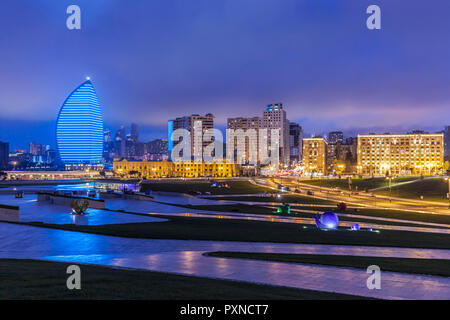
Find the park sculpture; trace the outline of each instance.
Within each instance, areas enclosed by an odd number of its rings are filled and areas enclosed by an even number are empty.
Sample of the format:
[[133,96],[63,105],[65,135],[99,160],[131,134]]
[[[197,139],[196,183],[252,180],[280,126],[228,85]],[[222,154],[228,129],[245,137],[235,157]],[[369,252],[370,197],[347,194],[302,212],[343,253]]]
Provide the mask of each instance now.
[[89,201],[86,199],[76,199],[71,202],[72,215],[73,214],[80,215],[84,215],[89,205]]
[[339,222],[338,216],[334,212],[328,211],[329,212],[325,212],[322,214],[317,214],[314,218],[316,225],[320,230],[325,229],[337,229]]
[[276,213],[286,214],[290,214],[290,209],[291,209],[289,204],[284,202],[282,206],[278,206]]

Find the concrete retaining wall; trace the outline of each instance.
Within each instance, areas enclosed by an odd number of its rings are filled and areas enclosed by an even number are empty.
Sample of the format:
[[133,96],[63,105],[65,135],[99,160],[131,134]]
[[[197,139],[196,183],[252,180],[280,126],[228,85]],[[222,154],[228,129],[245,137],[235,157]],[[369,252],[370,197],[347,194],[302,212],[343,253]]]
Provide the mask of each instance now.
[[123,194],[122,197],[123,199],[128,200],[138,200],[149,201],[153,201],[154,199],[153,197],[145,195],[133,194]]
[[49,201],[53,204],[58,205],[65,205],[70,206],[73,200],[79,199],[83,199],[88,200],[89,204],[89,208],[100,209],[105,209],[105,201],[101,199],[96,199],[84,197],[70,196],[64,195],[60,195],[45,193],[38,193],[38,201]]
[[11,207],[12,208],[1,207],[0,205],[0,220],[3,221],[19,222],[20,220],[20,211],[19,207],[15,208]]
[[122,195],[117,193],[107,193],[103,192],[101,193],[100,194],[100,198],[105,199],[113,199],[122,198]]

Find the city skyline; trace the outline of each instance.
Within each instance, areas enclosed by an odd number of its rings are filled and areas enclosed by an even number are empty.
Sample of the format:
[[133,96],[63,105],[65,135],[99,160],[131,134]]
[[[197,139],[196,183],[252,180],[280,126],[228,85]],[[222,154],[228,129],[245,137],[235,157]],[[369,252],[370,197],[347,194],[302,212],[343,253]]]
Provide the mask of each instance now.
[[450,120],[446,110],[449,102],[446,58],[450,52],[450,47],[441,41],[449,24],[445,14],[450,5],[442,1],[427,9],[413,3],[405,7],[398,2],[383,2],[383,28],[379,33],[365,29],[365,4],[358,1],[335,3],[324,0],[312,2],[284,1],[258,1],[258,7],[251,0],[236,3],[229,1],[218,3],[199,1],[187,6],[180,1],[141,3],[131,7],[119,3],[113,8],[105,1],[79,1],[83,16],[82,30],[69,32],[64,25],[66,3],[47,2],[26,4],[32,7],[26,19],[20,18],[22,1],[0,7],[5,16],[0,25],[7,32],[0,40],[3,48],[0,57],[8,63],[0,76],[0,118],[5,125],[0,131],[0,139],[10,142],[12,147],[25,147],[31,139],[55,146],[52,136],[57,113],[67,91],[76,86],[85,76],[91,76],[98,90],[100,102],[104,108],[106,128],[115,128],[125,123],[138,122],[141,128],[141,136],[146,140],[166,137],[166,120],[183,115],[179,110],[181,106],[192,114],[214,113],[218,129],[226,127],[227,117],[252,116],[268,103],[282,101],[289,113],[289,119],[302,125],[307,134],[323,134],[337,129],[355,137],[356,133],[406,132],[416,128],[432,132],[441,130]]

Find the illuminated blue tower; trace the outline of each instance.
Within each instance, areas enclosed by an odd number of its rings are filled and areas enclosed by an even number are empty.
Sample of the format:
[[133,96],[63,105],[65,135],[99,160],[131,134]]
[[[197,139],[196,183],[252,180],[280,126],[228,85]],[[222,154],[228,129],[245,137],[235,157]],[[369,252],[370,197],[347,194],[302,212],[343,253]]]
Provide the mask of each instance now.
[[58,151],[61,159],[65,164],[93,164],[100,163],[102,159],[103,147],[103,119],[101,109],[97,95],[93,86],[90,80],[83,83],[72,92],[65,101],[59,112],[56,128],[56,134]]

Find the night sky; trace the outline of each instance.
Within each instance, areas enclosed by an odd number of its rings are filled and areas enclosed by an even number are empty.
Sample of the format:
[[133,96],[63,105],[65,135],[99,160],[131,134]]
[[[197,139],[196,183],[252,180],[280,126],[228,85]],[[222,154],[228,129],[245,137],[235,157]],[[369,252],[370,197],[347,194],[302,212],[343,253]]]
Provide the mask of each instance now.
[[[114,132],[120,125],[135,122],[141,126],[142,140],[167,137],[167,119],[194,113],[214,113],[219,128],[223,128],[227,117],[261,115],[266,104],[283,101],[289,119],[303,126],[307,134],[321,134],[337,129],[349,134],[376,132],[402,132],[414,129],[438,131],[450,122],[450,0],[418,1],[392,0],[150,0],[1,0],[0,5],[0,140],[11,142],[11,148],[26,148],[30,140],[54,146],[55,122],[60,106],[73,89],[90,76],[99,96],[105,119],[105,126]],[[372,4],[380,5],[382,12],[382,30],[366,29],[366,8]],[[66,29],[66,7],[74,3],[81,7],[82,30]]]

